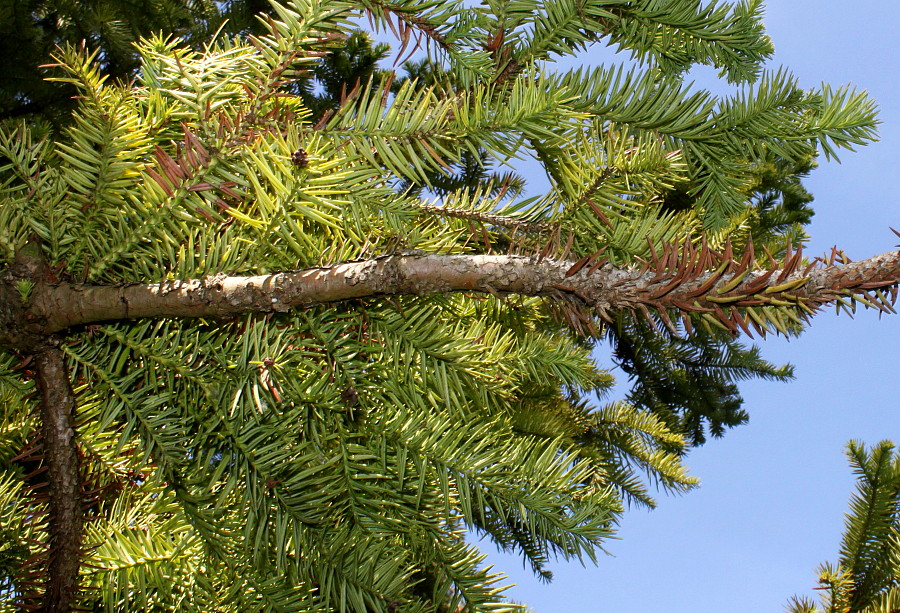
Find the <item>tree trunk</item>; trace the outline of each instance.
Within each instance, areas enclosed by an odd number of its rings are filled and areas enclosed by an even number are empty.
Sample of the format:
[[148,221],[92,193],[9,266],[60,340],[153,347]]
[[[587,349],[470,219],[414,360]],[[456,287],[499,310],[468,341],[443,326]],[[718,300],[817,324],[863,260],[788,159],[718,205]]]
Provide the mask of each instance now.
[[44,461],[47,467],[48,495],[48,561],[46,586],[41,610],[51,613],[67,613],[73,610],[78,593],[83,524],[79,455],[76,444],[74,421],[76,402],[62,351],[55,345],[47,345],[34,353],[40,402]]

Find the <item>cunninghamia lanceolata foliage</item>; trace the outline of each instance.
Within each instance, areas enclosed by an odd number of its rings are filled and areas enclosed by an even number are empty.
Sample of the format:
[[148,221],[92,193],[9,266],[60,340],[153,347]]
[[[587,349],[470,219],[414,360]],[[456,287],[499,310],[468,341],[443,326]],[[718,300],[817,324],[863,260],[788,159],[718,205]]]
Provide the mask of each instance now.
[[[777,262],[766,249],[768,265],[765,269],[758,268],[752,240],[748,243],[741,254],[735,255],[729,238],[721,251],[713,250],[705,240],[696,247],[687,236],[683,241],[664,245],[659,253],[648,240],[651,256],[632,276],[626,274],[616,283],[620,286],[634,285],[623,291],[611,307],[617,310],[629,307],[635,315],[642,314],[654,327],[658,317],[674,333],[678,333],[673,317],[680,318],[685,332],[691,333],[694,320],[705,326],[717,326],[736,336],[743,333],[752,338],[754,331],[761,336],[774,332],[788,336],[791,330],[798,330],[823,306],[834,304],[839,310],[854,313],[857,303],[887,313],[893,313],[898,294],[896,254],[886,254],[877,260],[841,270],[838,266],[851,264],[846,255],[835,247],[831,253],[808,262],[804,260],[802,246],[795,251],[788,244],[783,262]],[[569,277],[589,266],[588,274],[608,263],[599,252],[579,259],[565,273]],[[600,316],[610,318],[604,312],[607,307],[601,305]]]
[[817,569],[820,604],[804,596],[791,598],[786,609],[789,613],[821,613],[832,611],[887,613],[896,610],[900,602],[898,555],[898,542],[900,503],[900,461],[894,443],[884,440],[868,449],[860,441],[850,440],[846,452],[857,481],[856,490],[851,496],[845,519],[845,529],[840,541],[839,558],[836,564],[826,562]]
[[[625,402],[594,408],[589,400],[613,383],[591,360],[591,339],[624,312],[687,336],[699,325],[739,334],[790,333],[825,303],[892,310],[900,268],[898,253],[850,263],[838,253],[810,263],[790,248],[777,261],[757,255],[783,245],[753,245],[754,218],[747,208],[762,163],[774,157],[795,163],[872,140],[874,104],[849,89],[802,92],[788,74],[761,71],[772,45],[762,32],[760,3],[669,2],[661,12],[644,3],[559,1],[471,7],[442,0],[298,1],[273,7],[257,37],[214,40],[201,52],[160,36],[140,44],[141,69],[133,86],[106,82],[95,55],[70,47],[59,52],[57,77],[79,89],[76,113],[60,134],[24,122],[0,128],[0,402],[4,425],[0,455],[0,528],[22,547],[7,566],[21,604],[65,611],[80,605],[90,609],[351,611],[355,613],[513,610],[464,532],[472,529],[523,555],[539,574],[553,557],[593,560],[627,500],[652,505],[646,481],[680,492],[696,485],[680,460],[688,444],[676,421]],[[443,60],[448,78],[350,83],[332,111],[313,119],[298,84],[353,27],[357,10],[366,9],[376,27],[393,29],[407,52],[418,39]],[[506,164],[525,155],[540,161],[551,185],[544,196],[523,199],[500,178],[427,197],[433,177],[464,164]],[[652,64],[631,70],[603,68],[554,74],[540,61],[579,50],[599,39],[618,43]],[[694,62],[714,65],[751,90],[726,100],[685,89],[680,74]]]

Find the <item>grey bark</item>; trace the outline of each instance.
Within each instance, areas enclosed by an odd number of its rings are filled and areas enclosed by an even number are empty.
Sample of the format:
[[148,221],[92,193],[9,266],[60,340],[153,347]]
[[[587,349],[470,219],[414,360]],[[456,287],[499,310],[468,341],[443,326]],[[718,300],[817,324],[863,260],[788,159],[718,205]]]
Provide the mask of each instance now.
[[[386,295],[410,294],[417,295],[461,291],[548,296],[564,294],[577,297],[602,317],[609,317],[614,311],[642,308],[680,308],[687,302],[702,304],[730,281],[733,275],[708,272],[692,276],[675,272],[663,274],[605,265],[590,274],[585,268],[567,276],[574,262],[563,262],[508,255],[399,255],[298,271],[246,277],[219,276],[161,283],[110,286],[61,283],[37,286],[25,312],[8,309],[0,313],[0,345],[12,347],[30,331],[32,338],[57,333],[73,326],[108,321],[154,317],[217,317],[252,312],[288,311],[291,307]],[[814,308],[835,300],[855,288],[869,289],[894,285],[900,280],[900,252],[890,252],[865,260],[793,273],[782,279],[778,272],[754,271],[728,293],[734,306],[759,305],[753,296],[775,297],[788,291],[792,300],[801,300]],[[805,279],[803,283],[788,290],[775,291],[780,285]],[[742,296],[744,288],[753,288],[752,295]],[[7,286],[5,296],[15,295]]]

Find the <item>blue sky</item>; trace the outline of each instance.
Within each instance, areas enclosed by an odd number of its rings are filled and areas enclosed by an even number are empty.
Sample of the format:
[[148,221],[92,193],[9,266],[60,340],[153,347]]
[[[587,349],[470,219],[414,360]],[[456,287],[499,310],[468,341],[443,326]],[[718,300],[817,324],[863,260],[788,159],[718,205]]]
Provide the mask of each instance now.
[[[813,595],[818,564],[836,559],[843,517],[854,480],[842,450],[850,438],[873,443],[886,438],[900,441],[900,403],[897,398],[896,358],[900,344],[900,316],[880,318],[874,312],[862,312],[853,319],[828,312],[820,314],[806,333],[794,340],[771,339],[761,343],[767,359],[796,365],[796,381],[787,384],[757,383],[742,386],[751,422],[693,452],[687,462],[703,483],[702,488],[682,497],[661,497],[659,508],[651,512],[635,509],[626,514],[617,540],[608,542],[609,557],[602,557],[595,568],[563,563],[553,565],[555,580],[549,585],[538,583],[515,558],[491,554],[490,560],[517,584],[508,594],[542,613],[640,613],[664,610],[669,613],[782,611],[791,594]],[[888,226],[900,227],[898,196],[900,180],[900,46],[897,41],[900,5],[882,0],[848,3],[835,0],[769,0],[766,27],[777,48],[772,67],[788,66],[805,87],[851,83],[869,92],[881,105],[881,142],[841,156],[842,164],[823,163],[807,184],[816,197],[810,254],[819,254],[836,244],[855,260],[892,249],[898,241]]]

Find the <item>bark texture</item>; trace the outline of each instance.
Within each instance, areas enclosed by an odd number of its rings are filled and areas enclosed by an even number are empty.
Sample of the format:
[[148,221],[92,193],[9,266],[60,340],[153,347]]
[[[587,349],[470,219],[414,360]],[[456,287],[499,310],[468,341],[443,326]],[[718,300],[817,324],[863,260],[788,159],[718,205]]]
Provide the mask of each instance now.
[[3,321],[3,317],[21,317],[19,311],[0,312],[0,345],[21,349],[21,333],[27,329],[30,337],[57,333],[73,326],[107,321],[153,317],[217,317],[253,312],[286,311],[293,307],[384,295],[410,294],[421,295],[458,291],[469,291],[536,296],[574,296],[607,320],[615,311],[672,309],[712,313],[737,307],[793,304],[809,312],[854,293],[895,286],[900,280],[900,250],[856,262],[800,269],[798,258],[788,267],[752,271],[740,265],[701,266],[694,257],[668,265],[662,260],[642,268],[617,268],[608,264],[577,267],[577,263],[508,255],[398,255],[299,271],[247,277],[220,276],[163,283],[109,286],[60,283],[37,286],[24,314],[25,319]]
[[34,353],[40,402],[44,461],[47,467],[48,511],[47,523],[48,537],[48,554],[47,581],[41,610],[50,613],[68,613],[74,609],[78,593],[83,524],[79,455],[75,440],[74,417],[76,402],[62,350],[51,344]]

